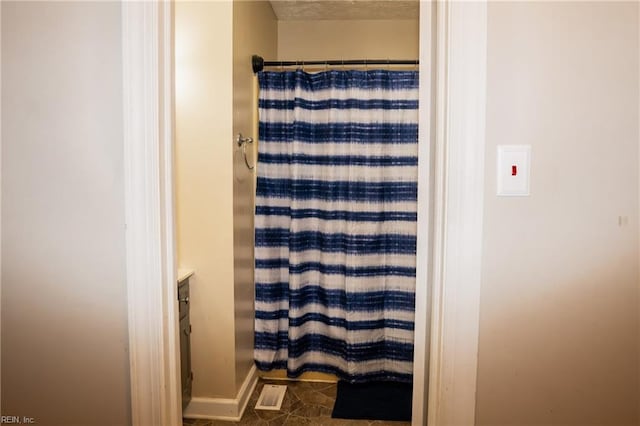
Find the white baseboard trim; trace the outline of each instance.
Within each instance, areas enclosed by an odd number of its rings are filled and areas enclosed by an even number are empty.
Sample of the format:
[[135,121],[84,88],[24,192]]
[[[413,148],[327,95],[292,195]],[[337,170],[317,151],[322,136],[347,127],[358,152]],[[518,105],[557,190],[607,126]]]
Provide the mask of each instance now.
[[183,413],[183,418],[200,419],[210,419],[232,421],[240,421],[249,400],[255,388],[259,377],[255,365],[250,370],[241,387],[236,398],[209,398],[193,397]]

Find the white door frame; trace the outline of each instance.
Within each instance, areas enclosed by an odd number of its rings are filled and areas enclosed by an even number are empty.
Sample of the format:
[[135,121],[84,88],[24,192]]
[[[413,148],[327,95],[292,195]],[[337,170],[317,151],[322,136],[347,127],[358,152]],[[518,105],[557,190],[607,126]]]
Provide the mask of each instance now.
[[427,424],[465,426],[475,424],[475,416],[482,245],[486,103],[487,13],[487,1],[453,1],[438,2],[436,16],[435,118],[431,129],[434,140],[434,165],[433,206],[431,293],[431,324]]
[[[421,23],[420,154],[419,177],[421,184],[418,210],[417,281],[429,284],[418,286],[416,296],[416,345],[413,412],[413,425],[474,425],[475,403],[483,198],[486,70],[486,1],[464,2],[445,0],[438,2],[421,2]],[[176,280],[173,193],[173,3],[169,0],[157,2],[122,2],[124,119],[125,129],[125,168],[126,236],[132,419],[134,425],[181,425],[179,362],[178,313],[176,297]],[[437,65],[431,70],[424,66],[434,61]]]
[[173,5],[172,1],[144,2],[121,1],[122,20],[124,115],[124,151],[126,248],[131,401],[133,425],[182,425],[180,374],[173,193],[173,49]]

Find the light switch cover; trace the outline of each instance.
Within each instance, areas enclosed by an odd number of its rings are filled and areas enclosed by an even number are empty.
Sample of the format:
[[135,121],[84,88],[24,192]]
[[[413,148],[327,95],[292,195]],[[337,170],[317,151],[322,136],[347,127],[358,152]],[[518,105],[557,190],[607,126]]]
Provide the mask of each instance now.
[[530,169],[531,145],[499,145],[497,153],[497,196],[526,196],[530,195]]

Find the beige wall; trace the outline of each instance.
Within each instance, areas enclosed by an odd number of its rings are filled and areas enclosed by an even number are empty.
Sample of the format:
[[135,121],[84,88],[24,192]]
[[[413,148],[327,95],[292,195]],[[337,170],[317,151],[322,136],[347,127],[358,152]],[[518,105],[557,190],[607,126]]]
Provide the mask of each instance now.
[[194,374],[193,395],[199,397],[235,397],[234,276],[233,221],[232,60],[232,2],[177,2],[175,8],[176,78],[176,201],[179,267],[194,268],[195,274],[191,279],[192,367]]
[[[196,270],[191,282],[192,357],[194,376],[193,396],[234,398],[253,363],[253,208],[254,176],[246,167],[233,138],[238,132],[254,137],[254,92],[250,58],[253,53],[275,56],[277,34],[275,17],[268,2],[224,1],[220,2],[177,2],[176,9],[176,177],[179,266]],[[249,148],[249,161],[255,160]]]
[[[419,22],[415,20],[323,20],[321,21],[278,21],[278,60],[285,60],[362,59],[414,59],[419,57]],[[265,60],[272,59],[264,56]]]
[[[638,70],[638,3],[546,3],[488,3],[488,62],[486,184],[477,405],[477,425],[638,425]],[[498,198],[495,194],[495,168],[496,146],[502,144],[532,144],[531,196],[524,198]],[[619,216],[627,219],[629,223],[619,226]]]
[[[245,164],[240,148],[234,147],[233,165],[234,173],[233,188],[235,286],[234,299],[235,309],[236,365],[236,386],[238,390],[253,364],[254,296],[254,245],[254,203],[255,185],[254,174]],[[258,54],[267,58],[276,57],[277,39],[277,21],[269,3],[264,1],[234,1],[233,14],[233,135],[241,133],[245,136],[250,136],[257,140],[257,103],[256,80],[251,67],[251,55]],[[254,145],[247,149],[249,164],[255,164]]]
[[130,425],[127,313],[125,270],[121,34],[121,11],[119,3],[41,2],[1,2],[2,58],[2,277],[2,415],[32,416],[39,425]]

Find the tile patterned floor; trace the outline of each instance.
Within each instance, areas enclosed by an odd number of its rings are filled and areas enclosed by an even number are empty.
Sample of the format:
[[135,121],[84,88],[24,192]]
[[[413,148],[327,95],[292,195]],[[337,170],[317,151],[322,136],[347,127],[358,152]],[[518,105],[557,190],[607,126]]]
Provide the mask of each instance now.
[[[332,419],[331,414],[336,396],[337,384],[304,382],[260,380],[254,391],[240,422],[230,422],[215,420],[204,420],[184,419],[184,426],[226,426],[230,425],[281,426],[287,425],[346,426],[409,426],[411,422],[398,422],[359,420]],[[265,383],[274,384],[287,384],[288,388],[280,411],[255,410],[254,408],[263,387]]]

